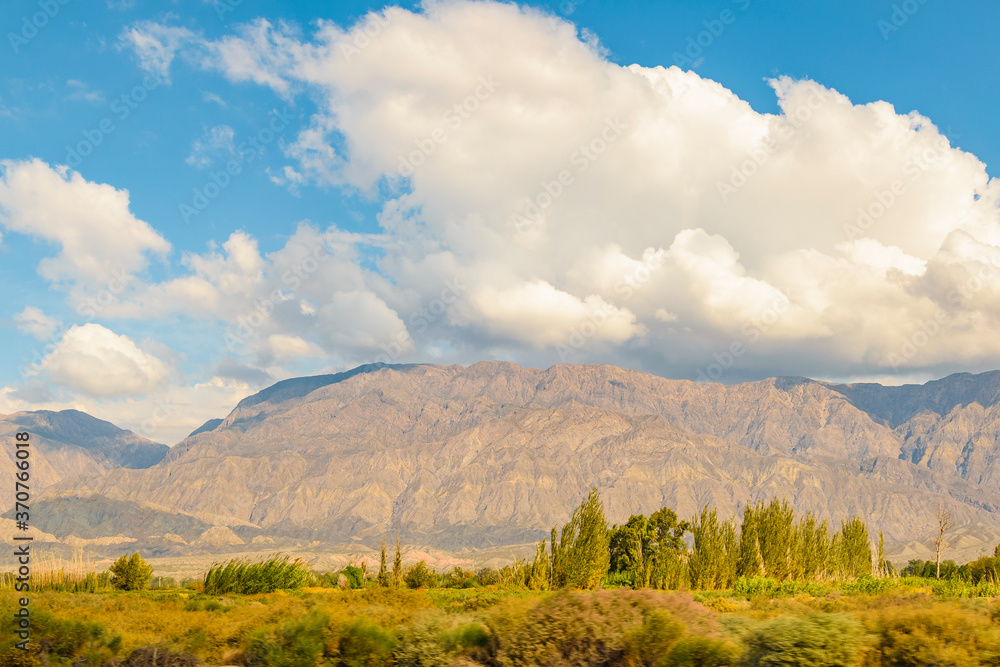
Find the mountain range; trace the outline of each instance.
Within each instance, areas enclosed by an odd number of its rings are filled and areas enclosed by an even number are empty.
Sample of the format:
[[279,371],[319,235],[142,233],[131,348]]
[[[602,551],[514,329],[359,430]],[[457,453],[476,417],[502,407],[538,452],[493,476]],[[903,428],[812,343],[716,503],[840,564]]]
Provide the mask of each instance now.
[[241,401],[225,419],[210,421],[172,448],[122,436],[102,440],[80,430],[77,443],[68,424],[89,424],[80,413],[22,413],[2,421],[28,425],[30,416],[53,461],[80,461],[79,475],[66,475],[66,464],[48,479],[35,525],[56,537],[167,539],[172,544],[234,545],[295,539],[326,544],[376,544],[385,536],[444,549],[480,548],[529,542],[565,521],[592,485],[599,487],[611,522],[667,506],[688,517],[707,504],[727,515],[758,499],[787,498],[800,512],[811,511],[835,525],[852,514],[862,516],[889,540],[903,545],[931,534],[938,508],[949,508],[967,533],[986,544],[1000,535],[1000,372],[955,375],[922,385],[832,384],[791,376],[733,385],[679,381],[606,365],[561,365],[542,370],[492,360],[471,365],[368,365],[349,372],[284,380]]

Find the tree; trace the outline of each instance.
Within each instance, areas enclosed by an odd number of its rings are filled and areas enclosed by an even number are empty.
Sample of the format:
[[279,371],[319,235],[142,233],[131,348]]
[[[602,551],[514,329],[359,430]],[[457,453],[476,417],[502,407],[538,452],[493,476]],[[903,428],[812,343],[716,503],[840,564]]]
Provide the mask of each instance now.
[[380,568],[377,577],[377,581],[380,586],[387,587],[388,585],[387,558],[387,545],[384,538],[382,539],[380,551]]
[[545,538],[543,537],[537,545],[535,559],[528,575],[527,585],[530,590],[547,590],[550,581],[549,560],[546,553]]
[[393,586],[398,588],[401,584],[403,575],[402,568],[401,549],[399,536],[397,536],[392,574]]
[[955,526],[955,521],[953,515],[942,506],[937,513],[937,519],[939,532],[935,539],[936,555],[936,578],[940,580],[940,574],[941,556],[944,549],[948,546],[944,535]]
[[130,556],[126,555],[121,556],[109,569],[112,578],[111,582],[114,588],[121,590],[142,590],[146,588],[152,576],[152,567],[146,563],[137,551]]
[[692,587],[703,589],[725,589],[730,587],[735,579],[739,550],[735,527],[732,521],[719,522],[716,509],[709,510],[707,504],[698,516],[691,521],[691,531],[694,536],[694,547],[688,562],[689,574]]
[[406,585],[412,589],[433,587],[437,577],[427,566],[424,560],[422,560],[417,563],[407,568],[404,578]]
[[610,571],[628,574],[634,587],[638,588],[651,586],[655,588],[678,587],[680,571],[680,556],[685,547],[683,536],[690,526],[686,521],[679,521],[675,511],[664,507],[650,515],[648,519],[643,515],[633,515],[624,525],[612,527],[610,538]]
[[610,542],[610,533],[597,487],[591,489],[586,499],[574,511],[570,521],[563,528],[559,542],[559,570],[553,574],[558,586],[568,585],[580,589],[593,589],[598,587],[608,571],[610,560],[609,550]]

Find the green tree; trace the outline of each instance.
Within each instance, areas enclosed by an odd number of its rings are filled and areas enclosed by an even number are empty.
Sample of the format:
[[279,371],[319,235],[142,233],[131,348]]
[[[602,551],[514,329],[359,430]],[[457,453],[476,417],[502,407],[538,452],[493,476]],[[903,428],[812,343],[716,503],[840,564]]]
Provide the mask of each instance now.
[[402,582],[402,575],[403,577],[402,566],[400,539],[398,535],[397,536],[392,574],[393,586],[398,588]]
[[610,571],[628,574],[634,587],[678,588],[681,571],[681,555],[685,547],[683,536],[690,526],[686,521],[679,521],[675,512],[667,508],[663,508],[650,515],[648,519],[643,515],[633,515],[624,525],[612,527],[610,538]]
[[436,574],[427,567],[426,562],[422,560],[417,563],[407,568],[404,577],[404,581],[408,587],[412,589],[433,587],[437,579]]
[[384,538],[382,539],[380,551],[380,568],[377,577],[377,581],[379,585],[385,587],[389,585],[387,567],[387,546]]
[[700,514],[691,521],[691,531],[694,536],[694,547],[688,562],[689,575],[691,584],[694,588],[709,589],[723,589],[731,587],[736,575],[739,548],[733,521],[720,522],[715,509],[709,510],[706,504]]
[[535,559],[532,565],[528,576],[527,585],[530,590],[548,590],[550,579],[549,565],[550,561],[546,553],[546,541],[543,537],[537,545]]
[[144,590],[152,577],[153,568],[147,564],[137,551],[130,556],[126,555],[121,556],[109,569],[111,576],[111,582],[114,588],[121,590]]
[[857,517],[853,517],[842,524],[841,530],[834,537],[834,555],[838,576],[853,579],[871,573],[873,560],[868,531],[864,521]]
[[554,549],[554,567],[553,579],[557,587],[568,586],[580,589],[593,589],[598,587],[608,571],[610,560],[610,533],[598,491],[595,486],[590,492],[585,500],[575,509],[569,522],[563,527],[559,540],[558,552]]

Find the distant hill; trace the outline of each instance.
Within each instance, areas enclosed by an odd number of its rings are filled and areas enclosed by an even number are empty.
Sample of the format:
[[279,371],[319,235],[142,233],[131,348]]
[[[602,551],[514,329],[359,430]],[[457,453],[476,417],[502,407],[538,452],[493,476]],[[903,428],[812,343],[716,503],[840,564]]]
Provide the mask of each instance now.
[[[161,461],[169,449],[166,445],[155,443],[105,421],[76,410],[53,411],[44,410],[0,415],[0,438],[5,443],[3,455],[12,460],[14,452],[13,441],[15,432],[29,431],[32,448],[31,463],[32,495],[36,498],[42,489],[59,481],[81,475],[98,475],[116,468],[140,469],[149,467]],[[12,474],[0,475],[0,511],[13,506],[14,484]],[[12,463],[6,470],[13,471]]]
[[612,522],[669,505],[687,517],[708,503],[726,513],[739,511],[745,502],[779,496],[834,522],[855,513],[892,540],[909,543],[928,535],[938,506],[951,508],[961,524],[975,525],[985,541],[1000,535],[1000,416],[996,373],[955,375],[923,386],[834,385],[801,378],[778,378],[730,386],[677,381],[615,367],[562,365],[539,371],[504,362],[483,362],[468,366],[366,366],[347,373],[286,380],[243,400],[221,423],[205,426],[171,449],[162,462],[145,470],[120,468],[57,484],[49,493],[67,498],[94,494],[183,513],[213,524],[256,528],[265,534],[338,543],[360,538],[373,545],[385,534],[445,549],[511,544],[535,539],[567,518],[592,484],[600,488]]

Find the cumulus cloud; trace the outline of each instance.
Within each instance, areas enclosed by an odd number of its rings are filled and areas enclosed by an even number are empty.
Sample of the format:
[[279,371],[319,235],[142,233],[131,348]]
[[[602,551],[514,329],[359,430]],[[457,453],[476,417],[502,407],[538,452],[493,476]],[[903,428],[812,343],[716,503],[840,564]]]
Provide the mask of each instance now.
[[14,316],[14,321],[19,331],[40,340],[46,340],[52,337],[58,329],[61,323],[57,320],[47,315],[39,308],[32,306],[26,306],[22,311]]
[[72,327],[66,332],[50,354],[40,364],[42,370],[54,384],[65,386],[92,397],[142,396],[162,387],[169,375],[169,368],[156,357],[142,350],[127,336],[119,335],[100,325],[90,323]]
[[87,181],[80,174],[65,167],[53,167],[38,159],[23,161],[0,161],[0,222],[7,230],[24,234],[60,245],[59,255],[43,259],[38,268],[40,274],[49,281],[102,285],[122,274],[132,274],[146,268],[149,253],[165,256],[171,245],[147,223],[135,217],[129,207],[129,193],[111,186]]
[[[309,36],[288,25],[254,21],[217,40],[187,33],[174,50],[197,67],[219,71],[231,81],[265,86],[285,98],[307,93],[320,107],[285,149],[289,163],[275,180],[298,188],[313,184],[387,193],[379,219],[383,231],[362,241],[352,237],[300,287],[292,288],[280,278],[302,253],[295,243],[267,257],[255,295],[281,290],[261,330],[279,344],[257,353],[273,356],[307,348],[282,336],[317,344],[329,354],[389,347],[417,358],[430,348],[468,357],[511,356],[528,363],[558,362],[556,348],[601,310],[611,315],[579,346],[577,360],[620,362],[675,376],[695,377],[716,352],[740,341],[748,350],[729,379],[775,374],[872,375],[911,369],[1000,364],[998,287],[1000,283],[1000,187],[977,158],[954,147],[928,118],[881,102],[859,105],[819,82],[778,77],[771,81],[781,112],[762,114],[718,83],[674,67],[619,66],[571,23],[536,10],[504,2],[428,2],[418,11],[393,10],[367,16],[349,28],[321,21]],[[140,58],[170,27],[140,23],[130,33]],[[932,337],[913,339],[930,318],[937,323]],[[219,281],[189,264],[211,292]],[[448,291],[448,280],[465,287]]]

